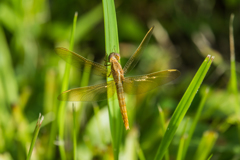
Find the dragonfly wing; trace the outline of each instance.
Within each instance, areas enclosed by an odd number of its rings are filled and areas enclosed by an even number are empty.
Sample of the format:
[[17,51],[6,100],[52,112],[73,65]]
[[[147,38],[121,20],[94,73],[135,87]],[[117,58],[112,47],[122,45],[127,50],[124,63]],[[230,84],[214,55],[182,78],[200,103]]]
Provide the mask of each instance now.
[[132,70],[138,62],[140,58],[140,57],[144,51],[144,50],[150,39],[152,35],[152,30],[153,32],[154,27],[151,27],[150,29],[145,36],[141,43],[138,47],[134,54],[132,55],[125,65],[123,69],[124,70],[124,74],[128,73],[127,72]]
[[107,70],[106,67],[100,64],[87,59],[74,52],[68,50],[68,49],[61,47],[59,47],[55,49],[57,54],[64,60],[68,63],[72,65],[78,69],[81,70],[83,70],[84,66],[88,66],[92,68],[92,72],[97,75],[104,76],[108,75],[107,74]]
[[157,87],[167,83],[175,79],[180,76],[180,72],[179,71],[175,69],[171,69],[171,70],[160,71],[145,75],[133,77],[126,77],[124,81],[123,82],[124,92],[128,94],[140,94],[145,93],[152,90],[157,88]]
[[[87,102],[92,101],[100,101],[110,98],[114,95],[115,91],[115,85],[114,81],[109,81],[109,82],[91,86],[83,87],[72,89],[65,91],[58,96],[58,99],[61,101],[83,101]],[[108,92],[106,91],[109,90]]]

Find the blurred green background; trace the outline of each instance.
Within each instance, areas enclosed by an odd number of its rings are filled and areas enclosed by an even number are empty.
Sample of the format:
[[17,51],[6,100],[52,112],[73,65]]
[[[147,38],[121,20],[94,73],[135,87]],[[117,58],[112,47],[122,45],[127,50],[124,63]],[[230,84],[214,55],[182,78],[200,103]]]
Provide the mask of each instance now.
[[[178,148],[184,127],[187,121],[186,133],[192,122],[206,86],[210,87],[210,92],[208,96],[187,153],[186,158],[191,160],[197,153],[197,149],[203,136],[210,132],[215,134],[216,140],[210,153],[213,154],[211,160],[235,160],[240,159],[240,151],[238,126],[239,118],[235,113],[239,107],[229,89],[230,65],[229,36],[229,21],[231,13],[235,14],[234,26],[237,77],[239,77],[239,66],[240,36],[240,0],[197,0],[193,1],[181,0],[133,0],[127,1],[115,0],[119,34],[121,62],[123,66],[135,50],[151,26],[155,26],[154,33],[140,62],[128,76],[139,75],[174,68],[180,70],[182,74],[180,78],[145,95],[135,96],[127,96],[127,107],[131,130],[124,133],[121,149],[120,159],[137,159],[142,150],[146,159],[153,159],[163,135],[158,108],[160,105],[163,110],[167,123],[194,75],[205,57],[209,54],[215,56],[214,62],[202,87],[197,94],[183,122],[177,131],[176,135],[169,148],[170,159],[176,159]],[[64,142],[58,140],[58,128],[56,120],[59,102],[57,98],[60,92],[65,63],[54,52],[55,47],[69,47],[71,29],[74,13],[78,11],[78,19],[76,29],[74,51],[87,58],[103,64],[105,54],[104,25],[101,1],[54,0],[0,0],[0,159],[25,159],[31,142],[32,136],[39,113],[45,116],[31,159],[60,159],[58,145],[64,145],[68,159],[72,159],[72,116],[71,103],[66,104]],[[78,131],[77,153],[78,159],[86,160],[91,159],[113,159],[107,107],[107,101],[95,103],[77,103]],[[93,75],[84,75],[71,66],[69,88],[97,84],[105,80]]]

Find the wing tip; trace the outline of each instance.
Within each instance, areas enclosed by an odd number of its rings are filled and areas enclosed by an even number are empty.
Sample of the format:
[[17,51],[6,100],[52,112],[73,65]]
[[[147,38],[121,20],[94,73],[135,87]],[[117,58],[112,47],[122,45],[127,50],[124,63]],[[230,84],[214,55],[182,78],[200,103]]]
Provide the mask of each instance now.
[[169,69],[168,71],[177,73],[180,77],[181,73],[179,70],[175,69]]

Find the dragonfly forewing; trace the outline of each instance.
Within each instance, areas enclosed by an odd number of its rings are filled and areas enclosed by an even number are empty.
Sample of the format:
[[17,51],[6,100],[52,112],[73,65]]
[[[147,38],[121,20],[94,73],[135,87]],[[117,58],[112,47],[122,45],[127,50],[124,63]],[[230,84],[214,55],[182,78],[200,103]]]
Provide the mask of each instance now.
[[133,69],[138,62],[148,43],[152,35],[152,34],[154,27],[151,27],[150,30],[149,30],[140,44],[137,49],[127,62],[124,67],[123,69],[124,73],[125,74]]
[[55,49],[57,54],[65,61],[70,64],[77,68],[79,70],[83,70],[84,67],[91,67],[91,72],[95,74],[95,75],[104,76],[108,75],[109,74],[106,68],[106,66],[100,64],[87,59],[83,57],[78,54],[67,49],[62,47],[59,47]]
[[[73,102],[80,101],[86,102],[95,101],[100,101],[113,97],[116,91],[116,89],[114,81],[109,81],[109,82],[91,86],[84,87],[72,89],[66,91],[62,93],[58,96],[58,99],[62,101],[75,101]],[[108,92],[107,90],[108,88]]]
[[172,70],[168,70],[156,72],[149,74],[139,76],[131,77],[126,77],[123,83],[124,92],[128,94],[142,94],[157,88],[158,87],[167,83],[179,77],[180,76],[180,72],[179,71],[175,69],[170,69]]

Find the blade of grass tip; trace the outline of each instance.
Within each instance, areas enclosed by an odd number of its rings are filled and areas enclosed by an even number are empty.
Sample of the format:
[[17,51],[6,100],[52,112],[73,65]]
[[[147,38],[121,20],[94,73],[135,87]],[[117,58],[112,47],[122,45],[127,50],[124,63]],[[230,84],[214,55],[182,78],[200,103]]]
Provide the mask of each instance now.
[[[233,26],[234,14],[231,14],[230,18],[229,29],[229,34],[230,48],[230,52],[231,68],[231,74],[229,84],[230,91],[234,94],[235,100],[235,109],[237,114],[239,114],[239,105],[238,92],[238,88],[236,72],[235,56],[234,41]],[[240,121],[238,120],[237,119],[238,135],[239,141],[240,139]]]
[[210,160],[212,158],[213,154],[211,154],[207,160]]
[[33,136],[29,150],[27,157],[27,160],[30,160],[32,153],[36,140],[38,136],[39,131],[42,123],[44,119],[44,115],[43,117],[41,114],[40,112],[39,117],[36,125]]
[[183,135],[180,140],[179,149],[178,147],[178,152],[176,160],[183,160],[183,155],[184,145],[187,137],[185,136],[187,135]]
[[[103,6],[104,19],[105,37],[105,45],[106,55],[107,60],[111,52],[115,52],[119,53],[118,31],[117,26],[116,14],[115,9],[114,0],[102,0]],[[118,160],[120,143],[121,143],[123,128],[123,124],[120,110],[117,98],[117,94],[116,93],[112,99],[113,100],[108,100],[108,106],[110,125],[111,135],[113,148],[114,156],[114,160]],[[108,81],[109,81],[113,80],[112,76],[108,77],[106,74],[107,80]],[[111,70],[110,66],[107,67],[108,71],[112,71]]]
[[205,132],[204,132],[203,136],[196,152],[195,157],[194,159],[197,160],[203,160],[207,159],[208,155],[212,149],[215,143],[217,138],[218,138],[218,134],[216,132],[212,131],[207,131]]
[[204,91],[202,93],[202,97],[199,107],[198,107],[196,115],[195,114],[194,119],[189,131],[188,136],[186,142],[184,146],[183,154],[183,158],[181,159],[185,159],[186,154],[191,140],[193,134],[195,130],[196,126],[201,114],[203,108],[205,103],[208,96],[209,91],[209,87],[205,87],[200,91]]
[[[65,113],[65,107],[66,103],[65,101],[61,101],[59,107],[58,117],[59,131],[59,141],[62,142],[63,142],[64,131]],[[63,80],[61,91],[62,92],[68,89],[69,76],[70,72],[70,64],[66,63],[66,65]],[[74,45],[74,36],[76,23],[78,14],[77,15],[77,11],[74,16],[73,25],[70,41],[70,45],[69,49],[72,50]],[[61,159],[66,159],[66,155],[64,147],[65,146],[60,143],[59,148]]]
[[[163,111],[161,107],[159,105],[158,108],[160,116],[160,123],[161,129],[163,133],[162,134],[162,138],[166,130],[165,116]],[[169,160],[170,158],[168,149],[167,148],[165,155],[165,160]]]
[[158,109],[160,117],[160,126],[163,133],[163,135],[166,129],[165,120],[165,116],[163,111],[161,107],[159,106],[158,105]]
[[167,149],[171,142],[178,127],[186,113],[196,94],[208,70],[209,69],[214,58],[209,55],[208,55],[198,70],[192,81],[189,86],[187,90],[183,96],[176,109],[174,112],[172,117],[167,128],[161,143],[158,149],[157,153],[155,157],[155,160],[161,160],[163,157]]
[[[230,52],[231,68],[230,85],[230,90],[236,95],[238,94],[237,85],[236,67],[235,60],[235,54],[234,43],[233,26],[234,14],[231,14],[229,28],[229,34],[230,48]],[[239,108],[237,107],[236,110],[239,111]],[[237,106],[239,105],[235,105]]]

